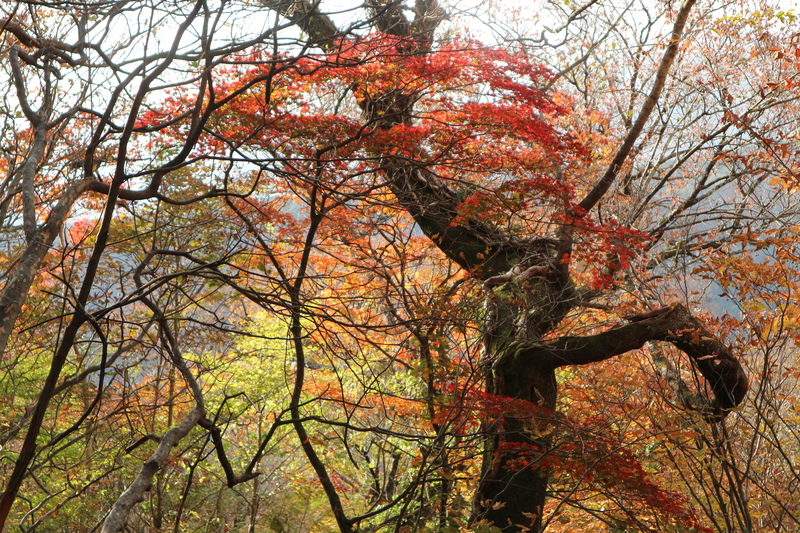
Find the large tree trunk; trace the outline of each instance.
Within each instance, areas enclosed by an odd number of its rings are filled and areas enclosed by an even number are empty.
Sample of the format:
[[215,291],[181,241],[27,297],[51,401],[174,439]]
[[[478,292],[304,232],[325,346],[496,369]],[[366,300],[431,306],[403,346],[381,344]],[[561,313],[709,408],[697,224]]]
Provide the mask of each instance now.
[[[516,364],[512,361],[493,369],[489,389],[491,394],[530,401],[542,409],[525,413],[513,408],[489,426],[489,436],[485,445],[482,475],[474,500],[474,514],[473,521],[484,520],[505,531],[540,531],[542,524],[543,509],[546,500],[549,472],[539,461],[548,451],[551,444],[546,427],[548,419],[547,412],[554,413],[557,389],[554,370],[534,364]],[[520,396],[510,396],[516,392]]]
[[484,284],[487,292],[485,344],[486,366],[486,390],[491,401],[485,426],[487,434],[481,480],[474,501],[474,521],[485,520],[504,530],[540,530],[548,483],[548,470],[542,467],[541,458],[550,447],[548,426],[555,412],[557,393],[555,369],[551,361],[529,356],[527,347],[541,344],[542,335],[554,328],[563,318],[572,306],[575,296],[572,284],[555,266],[555,244],[545,240],[530,243],[526,261],[516,266],[507,273],[487,279]]
[[[594,363],[641,347],[648,341],[669,341],[684,351],[710,385],[716,399],[709,409],[714,416],[720,416],[740,402],[747,391],[747,378],[737,360],[682,306],[663,308],[629,318],[631,322],[594,335],[543,340],[578,302],[567,263],[559,259],[571,255],[573,240],[571,224],[561,226],[558,241],[512,234],[477,217],[466,220],[459,211],[460,196],[421,162],[378,153],[387,186],[420,228],[446,256],[485,283],[487,294],[485,344],[486,391],[493,402],[483,425],[486,435],[482,475],[474,500],[473,523],[490,523],[506,532],[541,531],[549,476],[540,458],[550,451],[549,429],[554,421],[557,392],[555,371],[560,366]],[[669,44],[661,60],[653,87],[607,172],[579,205],[583,213],[590,211],[609,190],[658,100],[677,52],[683,29],[695,0],[686,0],[677,14]],[[373,0],[366,4],[372,11],[377,29],[413,41],[407,53],[424,54],[430,50],[430,39],[443,14],[436,0],[416,0],[415,20],[407,20],[401,3]],[[358,101],[366,123],[377,129],[413,124],[415,96],[394,88]],[[293,1],[271,0],[265,2],[301,26],[315,44],[329,51],[337,36],[335,25],[309,0]]]
[[712,421],[718,421],[742,401],[748,389],[748,379],[742,367],[724,344],[718,340],[682,305],[663,308],[628,317],[629,322],[596,334],[578,337],[566,336],[545,342],[541,340],[542,333],[563,317],[573,300],[570,290],[553,291],[559,285],[549,280],[546,267],[536,266],[523,270],[518,268],[506,275],[488,279],[486,283],[490,291],[487,308],[487,391],[493,400],[488,409],[487,434],[482,475],[475,497],[473,523],[484,521],[509,532],[542,530],[543,509],[546,500],[549,472],[542,458],[553,453],[549,437],[556,422],[555,409],[557,396],[556,369],[561,366],[589,364],[611,358],[642,347],[646,342],[663,341],[671,343],[688,355],[694,366],[707,381],[713,397],[703,404],[691,406],[705,414]]

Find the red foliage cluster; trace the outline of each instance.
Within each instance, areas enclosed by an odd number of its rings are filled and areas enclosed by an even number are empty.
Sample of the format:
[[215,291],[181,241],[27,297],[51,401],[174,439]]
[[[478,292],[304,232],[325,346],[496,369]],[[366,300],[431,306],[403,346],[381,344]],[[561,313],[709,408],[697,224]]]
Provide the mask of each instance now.
[[[216,74],[212,93],[206,100],[225,103],[224,111],[212,115],[207,134],[201,138],[194,156],[220,156],[244,144],[255,159],[268,160],[295,182],[325,164],[325,179],[363,191],[370,186],[361,176],[380,169],[385,154],[418,162],[442,178],[488,191],[465,199],[464,215],[474,206],[488,218],[502,221],[507,214],[527,210],[539,196],[539,205],[563,205],[572,195],[568,179],[556,176],[555,167],[564,168],[588,154],[571,134],[558,130],[557,119],[571,111],[539,88],[551,75],[545,67],[531,63],[525,56],[471,42],[455,40],[429,54],[408,54],[408,43],[396,37],[377,34],[341,40],[332,52],[295,58],[271,57],[266,51],[254,51]],[[182,135],[190,120],[188,113],[199,99],[184,86],[167,95],[160,109],[146,111],[136,126],[150,138],[149,143],[173,144],[169,138]],[[371,106],[377,119],[365,124],[361,118],[362,110]],[[402,118],[413,104],[415,113],[411,121]]]
[[580,420],[524,400],[510,398],[473,390],[464,393],[451,386],[447,391],[454,396],[453,404],[459,407],[448,411],[450,418],[472,419],[472,423],[499,424],[510,419],[529,427],[529,439],[524,442],[509,439],[501,441],[493,453],[514,470],[533,469],[550,469],[562,483],[569,483],[576,492],[597,494],[617,503],[616,508],[623,513],[629,522],[646,531],[660,531],[663,524],[679,524],[687,531],[711,531],[702,526],[689,506],[689,500],[682,494],[661,488],[626,443],[616,439],[605,418],[590,415]]
[[[263,50],[252,51],[215,74],[214,93],[205,97],[210,101],[225,102],[224,111],[212,114],[207,133],[199,141],[195,156],[223,157],[240,147],[253,159],[269,166],[293,188],[321,179],[342,194],[370,196],[375,194],[375,181],[388,157],[406,159],[432,172],[465,195],[452,226],[476,220],[503,226],[523,225],[522,231],[546,232],[560,224],[573,225],[578,235],[572,259],[587,265],[588,281],[595,289],[611,286],[616,272],[627,267],[647,239],[645,234],[612,221],[598,221],[578,211],[574,201],[575,191],[571,170],[586,162],[590,154],[578,141],[581,132],[562,131],[557,124],[570,110],[563,101],[539,89],[552,75],[545,67],[532,63],[525,56],[467,40],[454,40],[426,54],[408,53],[413,47],[401,38],[378,33],[342,39],[328,52],[296,57],[276,57]],[[150,142],[168,145],[188,127],[188,112],[198,99],[184,87],[171,92],[159,110],[150,110],[141,117],[138,127],[152,137]],[[372,122],[363,122],[363,110],[371,109]]]

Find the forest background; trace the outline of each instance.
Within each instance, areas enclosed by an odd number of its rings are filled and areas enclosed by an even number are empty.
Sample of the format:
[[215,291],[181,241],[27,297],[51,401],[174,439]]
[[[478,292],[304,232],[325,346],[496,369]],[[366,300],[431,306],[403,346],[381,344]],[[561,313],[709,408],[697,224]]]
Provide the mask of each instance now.
[[790,8],[765,0],[463,2],[368,0],[359,6],[306,0],[141,0],[52,2],[28,0],[0,4],[2,111],[0,115],[0,481],[0,531],[399,532],[648,531],[775,532],[800,530],[798,307],[800,21]]

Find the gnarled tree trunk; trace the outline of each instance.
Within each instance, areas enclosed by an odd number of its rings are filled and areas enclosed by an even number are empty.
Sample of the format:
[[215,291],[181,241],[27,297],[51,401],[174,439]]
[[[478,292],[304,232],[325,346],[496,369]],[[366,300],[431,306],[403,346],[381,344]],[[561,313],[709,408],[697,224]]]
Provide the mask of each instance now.
[[[400,207],[411,215],[422,232],[449,258],[485,284],[487,295],[485,336],[486,390],[491,397],[507,401],[507,411],[485,422],[486,435],[482,475],[474,500],[473,522],[491,523],[506,532],[540,531],[548,483],[548,470],[536,462],[536,453],[546,453],[550,444],[545,427],[512,406],[521,401],[536,408],[539,418],[554,415],[557,397],[556,368],[598,362],[641,347],[648,341],[668,341],[687,353],[711,386],[716,398],[713,409],[717,417],[740,402],[747,391],[747,378],[737,360],[682,306],[667,307],[629,318],[631,322],[591,336],[559,338],[545,342],[569,311],[580,303],[566,262],[561,260],[572,252],[573,236],[570,224],[560,226],[557,240],[514,235],[478,217],[465,217],[459,210],[460,196],[421,163],[387,154],[378,154],[387,186],[393,192]],[[687,0],[677,14],[671,37],[655,76],[653,87],[607,171],[578,206],[583,215],[591,211],[609,190],[660,97],[694,0]],[[405,40],[409,54],[424,55],[430,50],[433,32],[443,17],[437,0],[416,0],[414,21],[407,20],[402,3],[374,0],[366,4],[372,11],[377,29]],[[415,97],[400,88],[391,88],[359,102],[365,122],[374,130],[413,124]],[[322,49],[331,50],[337,36],[335,25],[309,0],[290,2],[270,0],[265,3],[296,22]]]

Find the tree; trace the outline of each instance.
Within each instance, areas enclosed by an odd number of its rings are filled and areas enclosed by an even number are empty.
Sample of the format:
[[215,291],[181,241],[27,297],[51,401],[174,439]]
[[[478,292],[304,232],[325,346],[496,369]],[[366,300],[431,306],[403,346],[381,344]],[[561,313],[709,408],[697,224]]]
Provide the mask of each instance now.
[[[707,388],[687,394],[682,378],[667,377],[694,409],[716,425],[743,401],[748,389],[748,376],[724,338],[682,304],[657,304],[671,289],[646,278],[682,276],[672,265],[734,242],[742,231],[766,230],[775,223],[766,207],[750,205],[754,197],[781,198],[781,132],[769,122],[792,102],[790,75],[766,76],[751,87],[696,87],[686,68],[701,57],[692,49],[718,29],[692,1],[648,19],[626,63],[589,75],[612,52],[602,44],[627,37],[637,18],[591,2],[565,14],[558,35],[601,36],[581,49],[570,40],[554,54],[543,54],[548,39],[517,36],[499,48],[445,32],[446,8],[435,1],[373,2],[349,13],[347,27],[315,1],[250,3],[132,4],[94,3],[75,10],[19,2],[5,14],[4,29],[16,102],[6,102],[9,117],[3,213],[9,240],[0,350],[16,358],[23,339],[35,339],[54,353],[34,405],[14,420],[14,436],[26,426],[0,505],[0,521],[6,521],[25,481],[72,434],[92,454],[87,428],[97,426],[99,414],[121,421],[110,398],[135,396],[164,417],[146,429],[130,426],[131,437],[169,427],[133,482],[115,501],[102,530],[121,531],[176,446],[202,429],[205,441],[181,452],[195,457],[175,521],[177,529],[196,472],[212,448],[229,488],[259,478],[258,466],[283,429],[291,428],[342,532],[426,522],[439,530],[459,525],[452,512],[479,437],[482,461],[469,518],[475,530],[491,524],[504,531],[542,530],[550,474],[570,463],[559,454],[558,431],[584,431],[557,415],[557,375],[566,367],[601,362],[656,342],[667,342],[688,356]],[[223,385],[247,335],[286,343],[289,396],[269,410],[253,399],[239,406]],[[366,509],[343,500],[345,472],[337,453],[363,472],[374,497]],[[156,367],[165,368],[171,388],[180,375],[185,393],[141,394]],[[234,433],[232,426],[249,409],[262,413],[256,442]],[[285,331],[254,332],[247,324],[255,310],[266,311]],[[668,496],[648,502],[675,521],[692,520]],[[629,456],[631,494],[654,488]],[[55,405],[72,405],[73,419],[59,427],[48,419]],[[29,504],[32,517],[59,492],[46,490]],[[737,197],[705,215],[702,207],[734,192]],[[385,401],[406,395],[423,409]],[[250,527],[255,528],[258,492],[253,488]],[[51,270],[57,290],[35,281]],[[768,32],[752,46],[769,50],[773,39]],[[610,455],[613,446],[600,434],[597,448]],[[107,37],[121,26],[129,29],[111,45]],[[24,308],[38,297],[45,310]],[[84,233],[72,217],[85,213]],[[368,416],[381,405],[384,421]],[[247,17],[264,26],[245,30]],[[405,428],[398,411],[416,422]],[[670,37],[649,41],[664,28]]]

